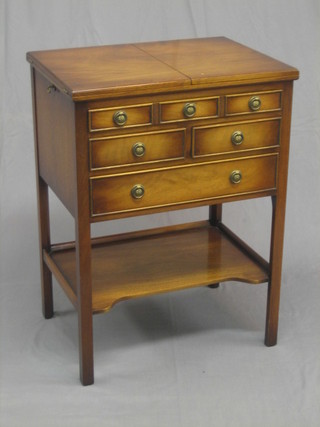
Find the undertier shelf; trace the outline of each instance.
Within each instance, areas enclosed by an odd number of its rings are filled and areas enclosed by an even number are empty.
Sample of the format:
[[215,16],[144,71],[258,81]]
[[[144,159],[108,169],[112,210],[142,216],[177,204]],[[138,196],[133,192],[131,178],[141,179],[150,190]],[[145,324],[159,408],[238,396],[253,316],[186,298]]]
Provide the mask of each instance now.
[[[256,284],[268,281],[268,264],[224,226],[212,226],[206,221],[194,224],[161,229],[93,240],[92,247],[92,279],[93,313],[108,311],[117,302],[131,298],[151,295],[171,291],[175,291],[197,286],[203,286],[220,282],[233,280]],[[50,253],[45,253],[45,261],[60,283],[76,307],[77,303],[76,296],[75,250],[72,244],[55,245]]]

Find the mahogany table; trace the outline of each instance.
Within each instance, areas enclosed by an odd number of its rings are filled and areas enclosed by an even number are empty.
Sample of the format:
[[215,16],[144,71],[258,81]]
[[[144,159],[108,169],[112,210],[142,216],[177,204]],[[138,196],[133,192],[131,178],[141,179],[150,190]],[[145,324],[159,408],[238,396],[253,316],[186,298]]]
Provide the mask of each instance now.
[[[93,384],[93,351],[92,314],[109,311],[115,303],[134,297],[139,297],[233,280],[255,284],[268,282],[268,292],[265,345],[276,345],[277,338],[287,179],[292,90],[293,80],[299,77],[296,69],[223,37],[33,52],[26,55],[31,67],[32,77],[42,279],[43,311],[45,318],[53,317],[52,272],[78,312],[80,364],[80,377],[84,385]],[[272,221],[270,259],[266,261],[222,223],[222,203],[261,197],[272,197]],[[91,239],[91,223],[200,206],[209,205],[208,221]],[[48,193],[49,186],[73,217],[75,224],[75,242],[52,245],[50,239]]]

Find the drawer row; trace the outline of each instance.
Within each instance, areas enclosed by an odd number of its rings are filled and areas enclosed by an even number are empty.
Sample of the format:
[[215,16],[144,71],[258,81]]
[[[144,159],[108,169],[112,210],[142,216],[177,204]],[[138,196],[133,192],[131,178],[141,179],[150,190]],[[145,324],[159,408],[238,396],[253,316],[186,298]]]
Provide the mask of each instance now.
[[[90,153],[90,171],[98,170],[124,166],[144,164],[165,161],[184,159],[186,155],[185,151],[186,139],[186,128],[161,131],[148,132],[133,134],[125,134],[121,136],[97,138],[89,139]],[[279,146],[280,130],[280,118],[259,120],[207,126],[193,127],[191,138],[191,158],[197,158],[239,152],[250,150],[274,147]]]
[[[280,111],[282,107],[281,96],[281,90],[274,91],[224,95],[225,111],[221,113],[220,106],[222,97],[218,96],[165,101],[156,103],[147,103],[136,105],[129,105],[105,108],[89,109],[89,132],[112,130],[122,128],[128,128],[158,124],[204,119],[209,119],[226,116],[232,116],[265,112]],[[154,120],[154,107],[159,109],[157,116],[159,119],[156,124]]]
[[92,177],[90,181],[91,215],[92,217],[131,213],[170,206],[180,206],[195,203],[206,204],[211,200],[219,198],[228,198],[275,191],[277,184],[277,169],[278,153],[220,161],[180,166],[98,177]]

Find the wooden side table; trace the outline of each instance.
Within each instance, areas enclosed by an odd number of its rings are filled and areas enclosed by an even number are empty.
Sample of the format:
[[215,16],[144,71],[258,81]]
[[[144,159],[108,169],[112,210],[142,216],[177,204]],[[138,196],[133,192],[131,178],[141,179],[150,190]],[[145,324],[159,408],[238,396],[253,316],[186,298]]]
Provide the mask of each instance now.
[[[78,312],[79,328],[80,375],[83,385],[93,384],[93,355],[92,314],[108,311],[115,303],[131,298],[234,280],[255,284],[269,282],[265,342],[267,346],[276,345],[277,337],[287,178],[292,89],[293,81],[299,77],[296,69],[225,38],[200,39],[46,51],[28,53],[32,76],[42,278],[43,312],[46,319],[53,316],[52,272]],[[222,204],[226,202],[271,196],[273,209],[270,260],[266,261],[222,223]],[[209,221],[91,239],[90,225],[96,222],[199,206],[209,205]],[[75,242],[52,245],[50,241],[48,187],[54,192],[75,219]]]

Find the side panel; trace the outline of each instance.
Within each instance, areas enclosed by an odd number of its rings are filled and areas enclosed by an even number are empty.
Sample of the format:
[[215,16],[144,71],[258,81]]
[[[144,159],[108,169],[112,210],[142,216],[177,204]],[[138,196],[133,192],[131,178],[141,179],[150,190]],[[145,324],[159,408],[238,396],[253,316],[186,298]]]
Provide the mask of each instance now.
[[57,90],[47,91],[51,83],[35,70],[35,93],[37,121],[37,131],[38,151],[39,173],[43,179],[55,193],[68,210],[74,217],[75,202],[74,198],[75,190],[75,164],[74,160],[75,134],[74,104],[73,101]]

